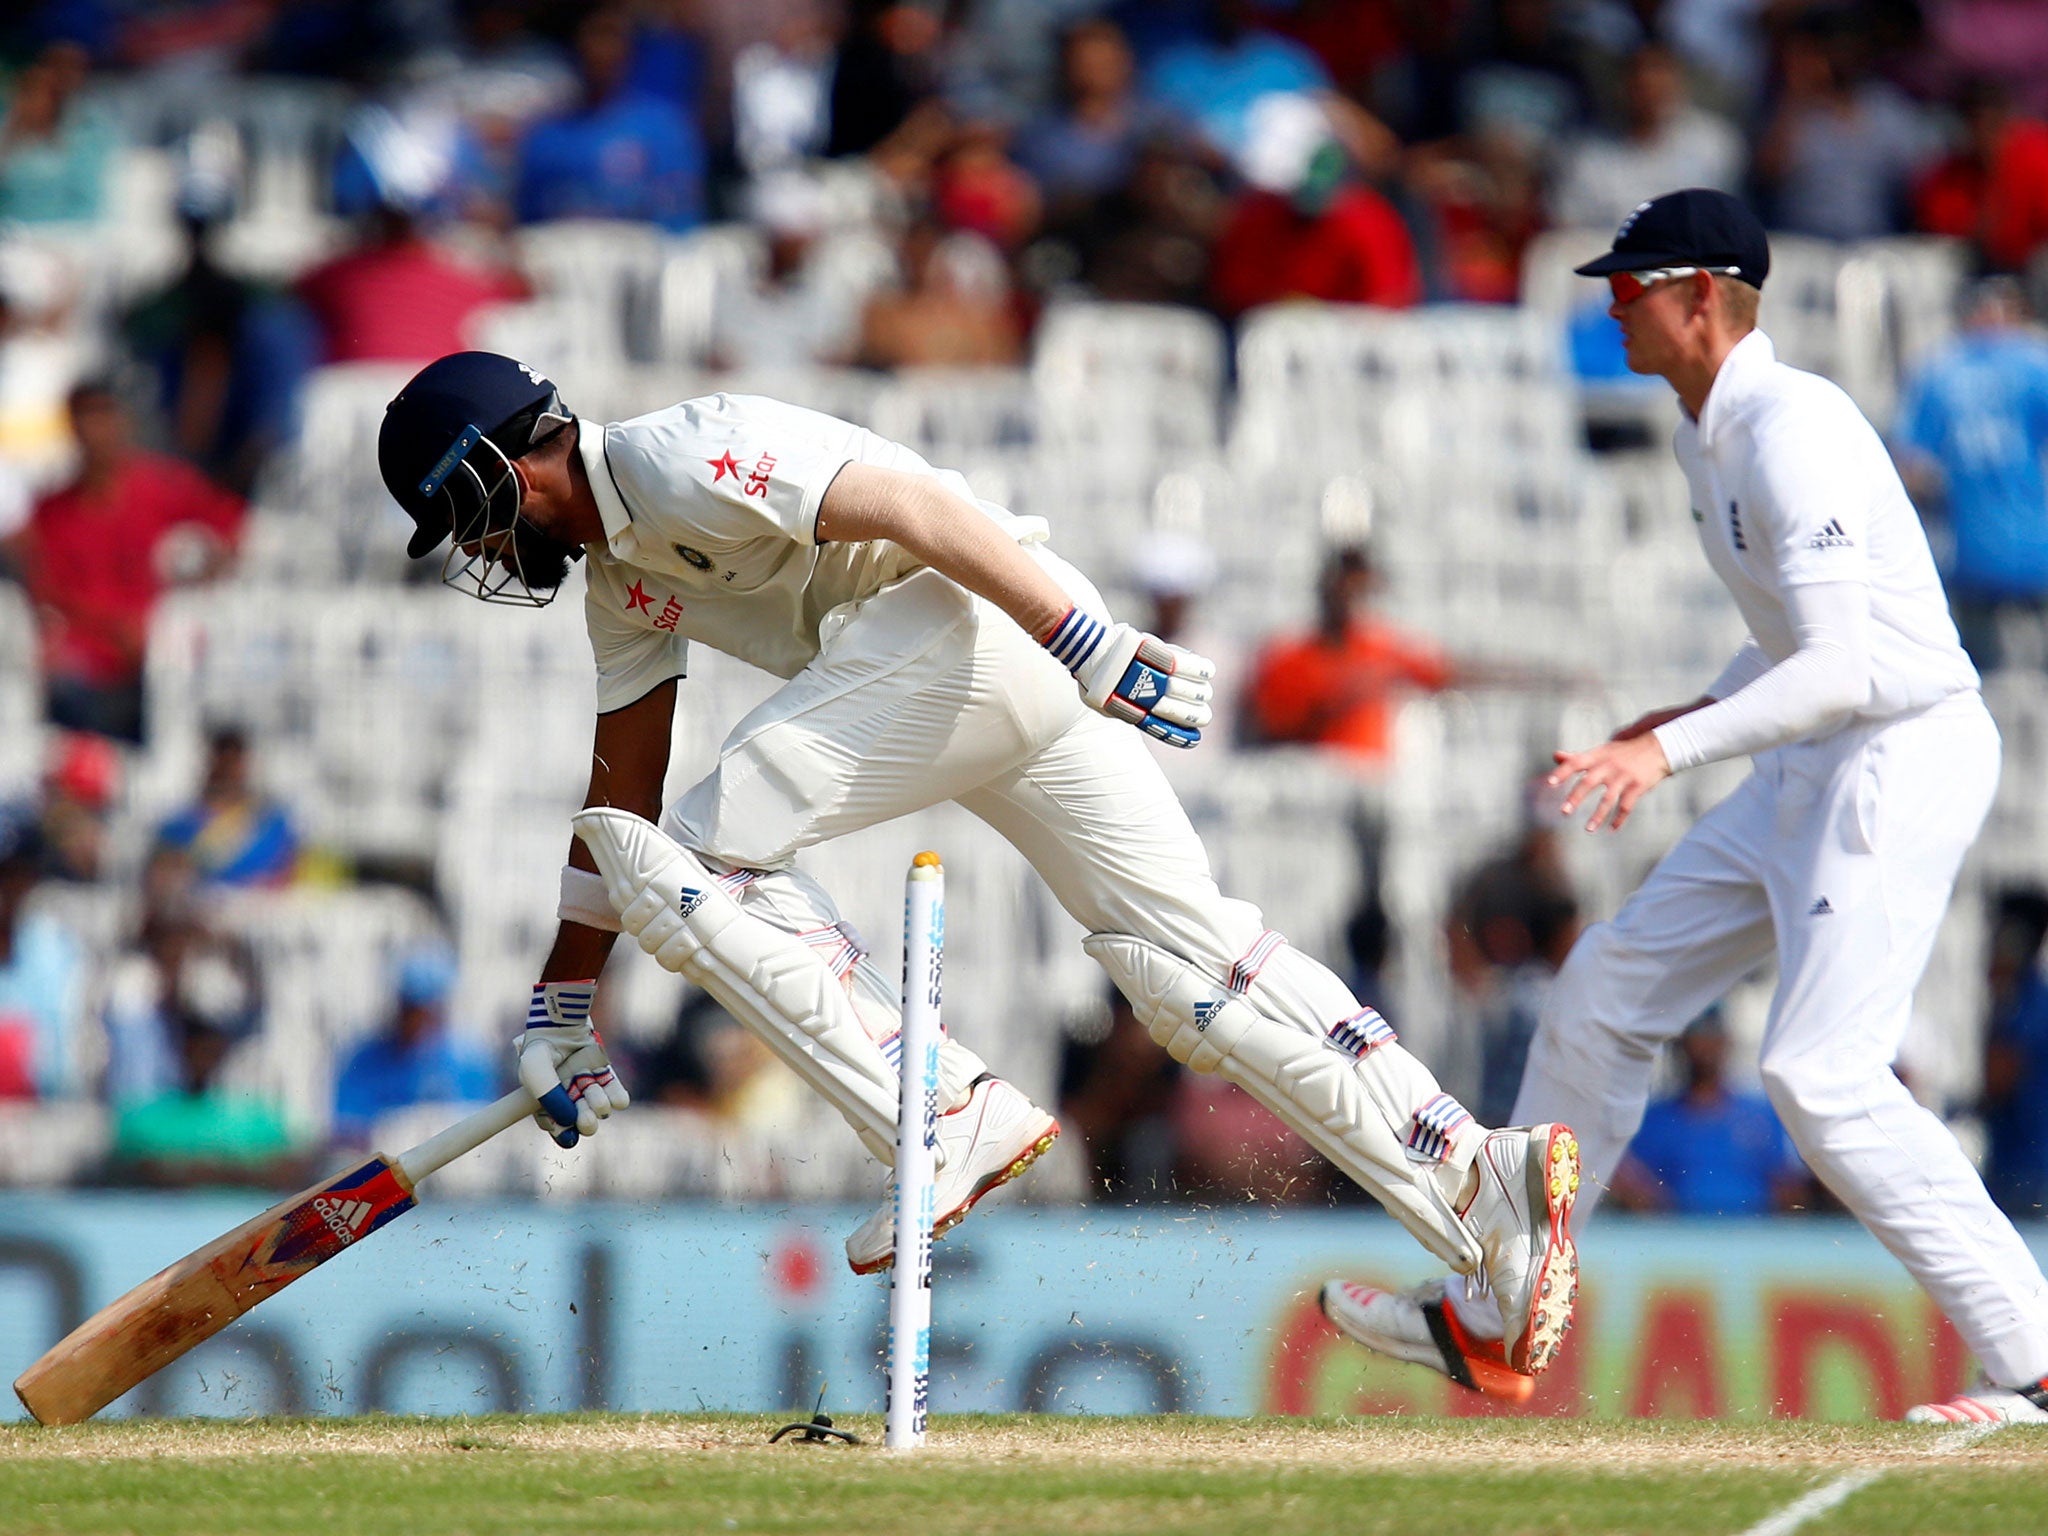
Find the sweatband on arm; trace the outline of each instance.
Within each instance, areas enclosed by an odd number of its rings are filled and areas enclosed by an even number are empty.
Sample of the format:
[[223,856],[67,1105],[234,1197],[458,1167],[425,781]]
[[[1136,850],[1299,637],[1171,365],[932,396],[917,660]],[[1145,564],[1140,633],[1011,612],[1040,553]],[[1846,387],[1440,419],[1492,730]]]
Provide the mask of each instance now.
[[1673,771],[1766,750],[1812,735],[1866,703],[1871,687],[1869,587],[1862,582],[1831,582],[1791,587],[1786,596],[1796,643],[1795,652],[1719,702],[1663,724],[1654,733]]
[[620,920],[609,899],[605,883],[600,875],[566,864],[561,870],[558,918],[602,931],[617,933],[622,931]]

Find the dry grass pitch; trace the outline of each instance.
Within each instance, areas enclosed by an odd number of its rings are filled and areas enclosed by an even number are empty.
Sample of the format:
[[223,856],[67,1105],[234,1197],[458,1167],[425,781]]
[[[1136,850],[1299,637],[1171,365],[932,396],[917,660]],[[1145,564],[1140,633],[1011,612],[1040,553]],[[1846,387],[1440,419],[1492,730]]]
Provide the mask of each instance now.
[[[963,1536],[979,1533],[1205,1533],[1471,1536],[1746,1533],[1811,1492],[1858,1473],[1869,1479],[1832,1509],[1796,1527],[1805,1533],[2014,1533],[2048,1526],[2048,1430],[2009,1429],[1980,1439],[1956,1430],[1882,1426],[1679,1424],[1528,1421],[939,1418],[925,1453],[896,1457],[876,1447],[767,1445],[779,1416],[608,1416],[440,1420],[102,1423],[61,1430],[0,1428],[0,1531],[225,1536],[317,1533],[750,1532]],[[879,1419],[851,1414],[840,1423],[878,1441]]]

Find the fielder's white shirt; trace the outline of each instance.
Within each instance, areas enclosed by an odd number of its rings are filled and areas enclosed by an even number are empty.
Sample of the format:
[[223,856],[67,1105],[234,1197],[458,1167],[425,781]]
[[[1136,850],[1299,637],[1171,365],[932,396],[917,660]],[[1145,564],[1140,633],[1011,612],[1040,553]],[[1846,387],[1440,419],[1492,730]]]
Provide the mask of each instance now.
[[820,502],[835,475],[853,461],[936,478],[1026,544],[1046,537],[1046,524],[976,499],[960,474],[935,469],[912,450],[828,415],[758,397],[719,393],[605,427],[579,422],[579,446],[605,528],[606,542],[587,546],[586,621],[597,666],[599,713],[621,709],[686,670],[687,642],[693,638],[783,678],[792,677],[817,655],[830,614],[921,568],[921,562],[889,541],[818,544],[815,532]]
[[[1880,438],[1848,396],[1829,380],[1778,363],[1769,338],[1755,330],[1735,346],[1721,365],[1698,421],[1683,417],[1675,433],[1674,450],[1688,482],[1699,540],[1710,564],[1734,598],[1749,628],[1753,664],[1733,664],[1715,692],[1785,662],[1798,648],[1787,595],[1798,586],[1850,582],[1868,593],[1870,686],[1867,700],[1848,718],[1889,719],[1978,687],[1978,675],[1959,642],[1921,524]],[[1674,768],[1712,759],[1716,723],[1705,710],[1658,729]]]

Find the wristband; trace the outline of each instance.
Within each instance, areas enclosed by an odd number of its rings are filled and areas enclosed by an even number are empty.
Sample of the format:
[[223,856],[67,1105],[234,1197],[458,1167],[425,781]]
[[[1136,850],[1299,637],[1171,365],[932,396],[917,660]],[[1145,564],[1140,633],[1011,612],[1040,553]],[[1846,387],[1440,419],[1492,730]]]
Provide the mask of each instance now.
[[600,875],[566,864],[561,871],[557,918],[601,931],[617,933],[622,931],[621,922],[608,897],[605,883]]
[[534,983],[526,1023],[528,1029],[581,1026],[588,1024],[596,990],[596,979]]
[[1072,673],[1076,673],[1091,660],[1103,642],[1108,632],[1103,624],[1077,607],[1072,607],[1040,642]]

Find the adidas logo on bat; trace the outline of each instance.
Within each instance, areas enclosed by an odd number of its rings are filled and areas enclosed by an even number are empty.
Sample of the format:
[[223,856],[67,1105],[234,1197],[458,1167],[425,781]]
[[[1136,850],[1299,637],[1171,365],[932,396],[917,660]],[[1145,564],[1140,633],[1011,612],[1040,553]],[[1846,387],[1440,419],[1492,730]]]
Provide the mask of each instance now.
[[374,1208],[371,1202],[359,1200],[338,1200],[319,1195],[312,1203],[315,1211],[327,1226],[344,1245],[351,1243],[361,1230]]

